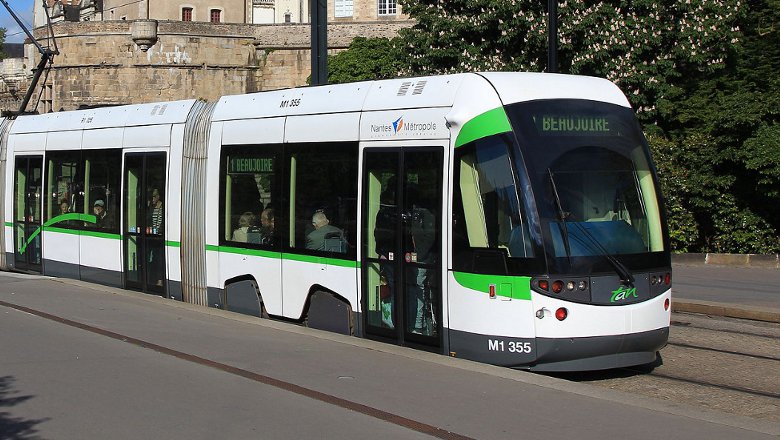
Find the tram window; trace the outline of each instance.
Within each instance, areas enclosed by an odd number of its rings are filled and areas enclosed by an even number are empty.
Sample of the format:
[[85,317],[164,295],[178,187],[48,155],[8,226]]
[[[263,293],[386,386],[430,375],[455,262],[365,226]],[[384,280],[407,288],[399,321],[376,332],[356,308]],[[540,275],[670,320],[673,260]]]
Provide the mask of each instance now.
[[[291,249],[330,252],[354,255],[355,249],[357,222],[357,183],[358,151],[356,143],[340,143],[336,144],[299,144],[290,149],[286,157],[289,180],[289,223],[288,245]],[[318,222],[319,229],[327,232],[323,234],[311,233],[318,228],[313,224]]]
[[[51,152],[47,154],[47,192],[45,204],[45,220],[48,221],[65,214],[85,213],[83,199],[83,179],[81,171],[81,156],[79,151],[65,151],[61,152]],[[58,221],[54,222],[51,226],[62,228],[77,228],[83,223],[69,219],[62,218]]]
[[[65,214],[77,214],[96,215],[97,210],[100,214],[95,223],[86,222],[70,218],[63,218],[50,226],[75,229],[84,228],[115,232],[118,231],[120,178],[121,170],[121,150],[109,150],[107,151],[88,151],[83,153],[79,151],[50,152],[47,156],[47,190],[45,211],[47,222]],[[100,205],[99,209],[93,208]]]
[[223,150],[222,161],[222,186],[221,190],[222,200],[222,215],[221,220],[223,241],[236,246],[248,246],[277,247],[279,242],[279,232],[276,219],[279,215],[280,199],[277,165],[279,146],[242,146],[240,147],[227,147]]
[[456,152],[454,183],[453,247],[456,262],[462,262],[461,270],[473,270],[474,261],[487,250],[493,250],[517,258],[533,257],[533,250],[527,222],[524,218],[520,196],[515,183],[508,151],[510,144],[500,135],[495,135],[472,142],[459,148]]
[[105,231],[117,232],[119,228],[119,209],[121,162],[121,150],[110,150],[108,151],[84,151],[83,156],[83,172],[84,178],[83,201],[87,204],[83,208],[84,212],[96,216],[96,224],[86,223],[87,227]]

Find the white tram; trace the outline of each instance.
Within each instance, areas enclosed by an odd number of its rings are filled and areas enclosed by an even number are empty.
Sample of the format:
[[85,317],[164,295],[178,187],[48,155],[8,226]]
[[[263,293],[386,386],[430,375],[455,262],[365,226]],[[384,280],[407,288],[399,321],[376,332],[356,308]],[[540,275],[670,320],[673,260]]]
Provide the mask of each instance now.
[[302,88],[224,97],[214,103],[192,100],[53,113],[2,121],[0,187],[3,191],[0,268],[86,280],[247,314],[292,320],[315,327],[504,366],[549,371],[601,369],[653,362],[669,335],[671,289],[669,242],[658,184],[645,139],[624,95],[607,80],[565,75],[521,73],[482,73],[391,80]]

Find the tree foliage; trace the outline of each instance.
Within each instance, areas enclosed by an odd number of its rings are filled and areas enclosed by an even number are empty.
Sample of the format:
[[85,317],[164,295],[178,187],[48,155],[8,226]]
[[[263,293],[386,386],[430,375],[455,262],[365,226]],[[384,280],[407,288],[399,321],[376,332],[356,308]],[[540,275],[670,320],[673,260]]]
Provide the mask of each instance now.
[[402,57],[397,53],[397,49],[392,40],[381,38],[372,38],[358,37],[353,40],[348,50],[329,57],[328,64],[328,82],[333,83],[340,83],[356,81],[392,78],[397,76],[402,67]]
[[668,156],[674,167],[690,169],[689,173],[698,176],[692,191],[676,194],[683,197],[698,226],[694,249],[704,251],[766,253],[780,250],[777,232],[780,226],[780,74],[780,0],[758,0],[747,3],[739,26],[742,30],[737,50],[722,70],[681,78],[677,86],[678,94],[659,117],[659,124],[678,148]]
[[4,60],[7,56],[3,49],[4,44],[6,39],[7,29],[5,28],[0,28],[0,60]]

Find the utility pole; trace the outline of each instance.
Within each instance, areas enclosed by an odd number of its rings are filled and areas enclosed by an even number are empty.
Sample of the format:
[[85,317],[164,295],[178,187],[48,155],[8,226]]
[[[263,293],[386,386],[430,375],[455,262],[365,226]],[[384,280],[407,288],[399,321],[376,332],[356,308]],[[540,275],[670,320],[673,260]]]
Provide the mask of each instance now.
[[327,0],[310,0],[311,22],[311,85],[322,85],[327,84]]
[[557,0],[548,0],[548,64],[547,73],[555,73],[558,71],[557,64],[558,66],[557,53]]
[[[8,4],[6,0],[0,0],[5,8],[35,46],[41,54],[41,60],[34,71],[34,75],[31,83],[17,113],[17,116],[23,114],[28,104],[47,63],[50,63],[55,55],[59,54],[56,45],[56,41],[54,44],[55,47],[53,51],[48,47],[44,48],[21,21]],[[44,3],[44,9],[47,19],[47,24],[51,30],[51,24],[49,19],[47,6]],[[52,34],[52,41],[55,42]]]

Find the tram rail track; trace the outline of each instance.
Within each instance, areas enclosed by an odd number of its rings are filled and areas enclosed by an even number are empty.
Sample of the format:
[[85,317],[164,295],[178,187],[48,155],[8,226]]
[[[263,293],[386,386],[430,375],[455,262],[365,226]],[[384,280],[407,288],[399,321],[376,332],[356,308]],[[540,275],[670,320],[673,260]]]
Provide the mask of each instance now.
[[673,375],[654,372],[650,372],[649,375],[665,379],[701,386],[717,388],[722,390],[731,391],[757,396],[766,397],[776,399],[780,399],[780,393],[770,392],[755,390],[749,388],[726,385],[719,384],[690,378],[680,377]]
[[774,361],[780,361],[780,357],[760,355],[716,348],[696,345],[692,344],[674,342],[670,342],[666,345],[677,347],[695,349],[709,351],[717,353],[730,354],[739,356],[743,356],[758,359]]
[[711,330],[720,332],[725,333],[746,336],[752,336],[764,338],[769,338],[773,339],[776,337],[755,331],[736,330],[723,328],[713,329],[709,327],[698,325],[694,323],[689,322],[675,321],[671,321],[671,327],[692,328],[706,330]]

